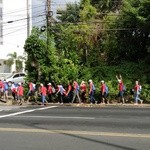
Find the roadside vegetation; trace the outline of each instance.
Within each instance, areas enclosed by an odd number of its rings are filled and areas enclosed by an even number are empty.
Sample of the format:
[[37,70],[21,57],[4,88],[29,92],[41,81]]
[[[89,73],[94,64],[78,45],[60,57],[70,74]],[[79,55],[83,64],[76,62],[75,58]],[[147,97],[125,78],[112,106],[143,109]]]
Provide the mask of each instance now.
[[150,0],[81,0],[80,3],[69,3],[66,8],[66,10],[58,10],[58,16],[57,20],[52,20],[45,31],[41,30],[41,28],[33,28],[32,33],[27,39],[24,47],[27,54],[26,69],[28,73],[28,80],[32,80],[34,82],[40,82],[44,83],[53,82],[57,83],[60,82],[67,84],[71,80],[76,80],[80,83],[82,80],[87,81],[91,78],[96,85],[97,94],[99,91],[100,81],[104,79],[109,88],[109,95],[110,99],[114,99],[117,92],[117,82],[115,76],[121,74],[127,89],[126,93],[130,94],[130,89],[134,88],[135,81],[138,80],[142,86],[142,91],[141,96],[146,102],[150,101]]

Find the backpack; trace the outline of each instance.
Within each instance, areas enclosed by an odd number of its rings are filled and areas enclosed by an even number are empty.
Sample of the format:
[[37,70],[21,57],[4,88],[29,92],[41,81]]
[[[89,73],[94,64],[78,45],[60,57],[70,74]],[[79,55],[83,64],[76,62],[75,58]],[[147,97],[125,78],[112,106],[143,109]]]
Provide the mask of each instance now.
[[92,90],[95,91],[96,89],[93,83],[92,88]]
[[77,89],[79,92],[80,88],[79,86],[77,82]]
[[109,92],[108,86],[106,84],[105,87],[105,91],[107,95]]
[[32,91],[35,91],[36,89],[36,84],[32,83]]
[[126,87],[127,86],[123,85],[123,91],[126,91]]
[[142,87],[143,86],[139,85],[139,90],[137,91],[141,92],[142,91]]
[[63,95],[65,90],[61,84],[59,88],[60,88],[60,94]]
[[6,82],[4,85],[4,89],[7,90],[8,90],[8,84]]
[[55,93],[56,91],[54,87],[52,87],[52,93]]

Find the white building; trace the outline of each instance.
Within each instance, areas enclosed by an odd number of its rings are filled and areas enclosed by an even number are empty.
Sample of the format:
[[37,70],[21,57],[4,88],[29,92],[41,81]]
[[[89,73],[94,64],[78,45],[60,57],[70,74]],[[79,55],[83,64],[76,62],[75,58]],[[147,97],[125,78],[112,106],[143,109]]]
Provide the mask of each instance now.
[[[0,59],[7,59],[7,55],[10,53],[17,52],[18,55],[22,55],[24,51],[23,46],[24,48],[25,41],[27,37],[27,9],[26,2],[28,0],[0,0],[0,15],[2,18],[2,20],[0,16],[0,19],[2,31],[1,30],[2,36],[0,34]],[[2,12],[1,10],[2,8]]]
[[[8,59],[7,55],[10,53],[18,52],[17,53],[18,56],[23,55],[24,51],[24,47],[25,41],[27,37],[27,0],[0,0],[0,59],[4,60]],[[0,73],[4,73],[5,71],[4,72],[6,66],[2,62],[1,65]],[[15,66],[12,66],[11,70],[9,71],[14,71]]]
[[[29,33],[33,26],[37,26],[39,27],[45,25],[46,21],[46,16],[47,0],[0,0],[0,59],[8,59],[7,54],[17,52],[17,55],[23,55],[24,51],[24,47],[25,41],[27,38],[28,33]],[[53,11],[53,15],[56,15],[56,10],[62,8],[64,8],[67,2],[71,2],[78,1],[80,0],[64,0],[66,1],[58,0],[52,0],[51,3],[51,10]],[[30,18],[29,20],[26,18]],[[13,68],[15,68],[14,65]],[[28,1],[28,6],[27,4]]]

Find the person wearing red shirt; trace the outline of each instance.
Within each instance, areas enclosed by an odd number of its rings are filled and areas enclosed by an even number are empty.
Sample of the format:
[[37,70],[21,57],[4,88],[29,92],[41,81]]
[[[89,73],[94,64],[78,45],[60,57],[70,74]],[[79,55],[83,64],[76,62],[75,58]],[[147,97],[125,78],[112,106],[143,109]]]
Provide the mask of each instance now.
[[102,79],[101,84],[101,88],[100,86],[101,92],[100,91],[101,95],[101,97],[102,101],[101,99],[102,104],[109,103],[106,97],[107,97],[106,89],[106,85],[104,81]]
[[123,88],[124,86],[121,74],[118,78],[117,74],[116,77],[118,81],[119,87],[119,91],[118,95],[120,98],[123,104],[125,103],[124,96],[124,89]]
[[22,83],[18,83],[17,94],[17,99],[20,100],[19,104],[22,105],[22,101],[24,90],[23,85],[22,87]]
[[0,78],[0,99],[3,95],[4,89],[4,85],[2,81],[1,80]]
[[52,102],[52,94],[53,92],[51,83],[46,84],[48,85],[47,90],[49,101],[50,102]]
[[44,86],[41,82],[40,87],[41,85],[40,90],[42,102],[42,106],[43,105],[47,102],[46,100],[47,90],[45,86]]
[[79,103],[81,104],[80,96],[79,95],[79,91],[80,89],[78,84],[77,81],[74,81],[73,83],[74,89],[74,93],[72,103],[73,103],[77,95]]
[[73,98],[73,92],[74,88],[73,87],[72,82],[69,82],[68,84],[67,91],[66,95],[69,103],[71,103]]
[[91,104],[95,103],[94,93],[95,91],[95,87],[92,80],[90,78],[89,83],[90,88],[89,92],[90,102]]
[[28,103],[33,95],[34,97],[35,91],[35,84],[30,81],[29,80],[28,85],[29,90],[27,94],[28,98],[27,102],[28,100]]
[[86,84],[83,80],[80,85],[81,93],[81,98],[83,103],[87,102],[86,101],[86,87],[87,89]]
[[143,102],[144,101],[139,98],[141,85],[140,86],[138,81],[135,82],[134,91],[134,95],[135,105],[139,103],[138,102],[139,100],[141,103],[142,105]]

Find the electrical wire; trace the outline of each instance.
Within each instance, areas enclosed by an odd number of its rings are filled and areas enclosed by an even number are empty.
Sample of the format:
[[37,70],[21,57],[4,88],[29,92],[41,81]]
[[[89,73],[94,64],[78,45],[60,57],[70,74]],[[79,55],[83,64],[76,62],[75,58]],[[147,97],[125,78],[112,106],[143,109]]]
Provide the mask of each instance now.
[[[34,17],[27,17],[19,19],[18,19],[5,22],[2,23],[5,24],[16,22],[29,19],[34,18]],[[47,14],[43,14],[36,16],[36,17],[40,17],[44,15],[45,15]]]
[[[3,35],[3,37],[11,34],[19,31],[21,30],[25,31],[22,29],[26,29],[27,28],[27,24],[24,25],[20,27],[22,28],[19,28],[15,30],[10,32]],[[44,19],[44,20],[36,22],[36,23],[40,23],[46,21],[46,19]],[[13,35],[14,37],[14,34]]]

